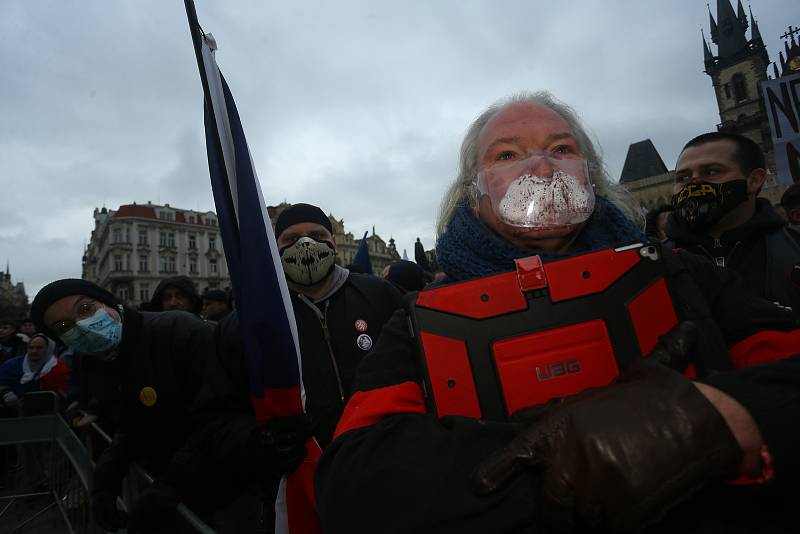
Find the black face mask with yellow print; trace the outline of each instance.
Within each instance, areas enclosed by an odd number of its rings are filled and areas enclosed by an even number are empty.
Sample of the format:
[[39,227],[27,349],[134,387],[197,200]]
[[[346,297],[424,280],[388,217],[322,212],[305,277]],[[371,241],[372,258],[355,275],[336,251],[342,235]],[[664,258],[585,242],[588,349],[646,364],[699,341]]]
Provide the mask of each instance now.
[[685,222],[692,231],[703,232],[708,230],[723,217],[748,199],[747,182],[744,178],[722,183],[713,183],[700,181],[689,183],[680,191],[672,197],[672,205],[674,209],[674,215]]

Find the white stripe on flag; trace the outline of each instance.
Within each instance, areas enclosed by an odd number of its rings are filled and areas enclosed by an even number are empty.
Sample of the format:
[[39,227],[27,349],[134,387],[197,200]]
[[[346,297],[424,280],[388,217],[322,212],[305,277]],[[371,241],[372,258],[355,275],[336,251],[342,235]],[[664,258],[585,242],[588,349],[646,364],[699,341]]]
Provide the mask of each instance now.
[[[225,101],[223,88],[218,67],[215,60],[216,43],[211,34],[204,34],[202,50],[204,65],[208,80],[215,120],[220,138],[232,199],[236,213],[237,223],[239,220],[239,204],[234,143]],[[297,356],[297,364],[300,377],[300,388],[302,405],[305,409],[306,396],[302,378],[301,356],[298,339],[298,333],[292,304],[287,284],[284,275],[277,243],[260,186],[260,182],[248,147],[248,158],[257,191],[262,220],[268,240],[274,269],[278,276],[278,282],[284,307],[287,312],[287,316]]]
[[203,61],[208,83],[214,117],[219,135],[230,190],[237,222],[239,221],[238,192],[236,180],[236,170],[235,153],[228,115],[225,103],[224,94],[219,72],[214,56],[217,46],[212,34],[202,34],[202,51]]
[[288,509],[286,499],[286,488],[287,480],[285,476],[281,478],[275,503],[275,533],[280,534],[289,533],[288,518]]
[[251,155],[248,148],[248,155],[253,175],[255,179],[260,206],[270,249],[270,254],[274,266],[275,272],[280,274],[279,279],[279,285],[283,302],[287,312],[289,324],[297,356],[297,362],[300,381],[300,388],[301,400],[303,408],[305,411],[306,395],[302,377],[302,365],[301,356],[298,339],[299,339],[295,317],[286,279],[283,275],[283,267],[280,259],[280,255],[272,226],[268,214],[258,178],[253,164]]

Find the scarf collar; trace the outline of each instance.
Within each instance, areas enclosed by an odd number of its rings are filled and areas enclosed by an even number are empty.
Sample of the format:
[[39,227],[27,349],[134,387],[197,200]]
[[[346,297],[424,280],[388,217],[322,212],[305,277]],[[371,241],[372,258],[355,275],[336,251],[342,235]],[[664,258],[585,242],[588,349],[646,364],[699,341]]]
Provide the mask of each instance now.
[[[437,238],[436,253],[438,262],[451,281],[460,281],[514,270],[514,260],[538,254],[533,251],[521,249],[495,235],[479,222],[467,206],[461,206],[456,212],[445,232]],[[548,253],[538,253],[543,262],[644,240],[644,236],[640,229],[631,221],[612,203],[601,197],[597,197],[595,210],[571,247],[568,254]]]
[[350,274],[350,270],[335,264],[333,272],[331,273],[332,279],[331,285],[324,295],[312,301],[310,298],[303,294],[298,292],[297,297],[314,311],[314,312],[320,319],[324,319],[324,314],[316,304],[320,304],[328,299],[342,288],[346,282]]
[[48,338],[48,345],[46,354],[40,361],[36,362],[31,361],[28,354],[25,355],[22,364],[22,369],[23,373],[20,379],[20,384],[24,384],[40,378],[50,372],[57,365],[57,359],[55,356],[55,342]]

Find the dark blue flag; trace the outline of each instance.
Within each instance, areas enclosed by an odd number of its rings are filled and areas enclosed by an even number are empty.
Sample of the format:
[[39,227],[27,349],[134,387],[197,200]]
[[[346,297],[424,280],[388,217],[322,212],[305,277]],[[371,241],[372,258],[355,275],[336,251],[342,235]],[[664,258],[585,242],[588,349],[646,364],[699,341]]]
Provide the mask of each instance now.
[[[257,422],[261,424],[274,417],[301,413],[304,409],[304,392],[301,375],[301,362],[295,321],[290,296],[280,261],[277,244],[238,113],[229,88],[215,62],[216,44],[210,34],[203,35],[200,30],[199,62],[205,95],[205,125],[208,160],[212,187],[224,249],[238,310],[251,395],[255,409]],[[320,451],[313,439],[308,445],[309,455],[299,469],[281,482],[277,512],[276,532],[298,534],[319,532],[319,526],[314,508],[313,473]]]
[[364,236],[361,241],[351,264],[354,268],[353,270],[360,273],[369,274],[373,274],[373,271],[369,255],[367,236],[369,232],[365,232]]

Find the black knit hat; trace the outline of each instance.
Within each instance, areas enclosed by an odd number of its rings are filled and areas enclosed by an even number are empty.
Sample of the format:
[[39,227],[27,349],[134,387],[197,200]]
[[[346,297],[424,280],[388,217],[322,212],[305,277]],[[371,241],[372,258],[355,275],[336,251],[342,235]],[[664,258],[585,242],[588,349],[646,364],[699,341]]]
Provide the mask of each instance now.
[[212,301],[217,301],[227,303],[229,299],[228,295],[224,290],[220,289],[209,289],[203,294],[202,299]]
[[330,233],[334,233],[330,220],[319,207],[304,203],[299,203],[292,205],[281,212],[276,221],[275,230],[275,235],[277,239],[285,229],[293,225],[301,223],[314,223],[319,224],[326,228]]
[[45,286],[38,292],[31,305],[31,317],[39,331],[54,339],[58,339],[57,335],[49,329],[44,320],[44,313],[50,305],[64,297],[75,295],[87,296],[112,307],[118,305],[119,301],[109,292],[92,282],[81,279],[62,279],[51,283]]
[[781,204],[785,210],[791,209],[794,204],[800,200],[800,183],[794,183],[786,189],[782,196],[781,200]]
[[421,290],[426,286],[425,274],[422,268],[416,263],[406,260],[398,260],[390,265],[386,280],[399,287],[404,292]]

